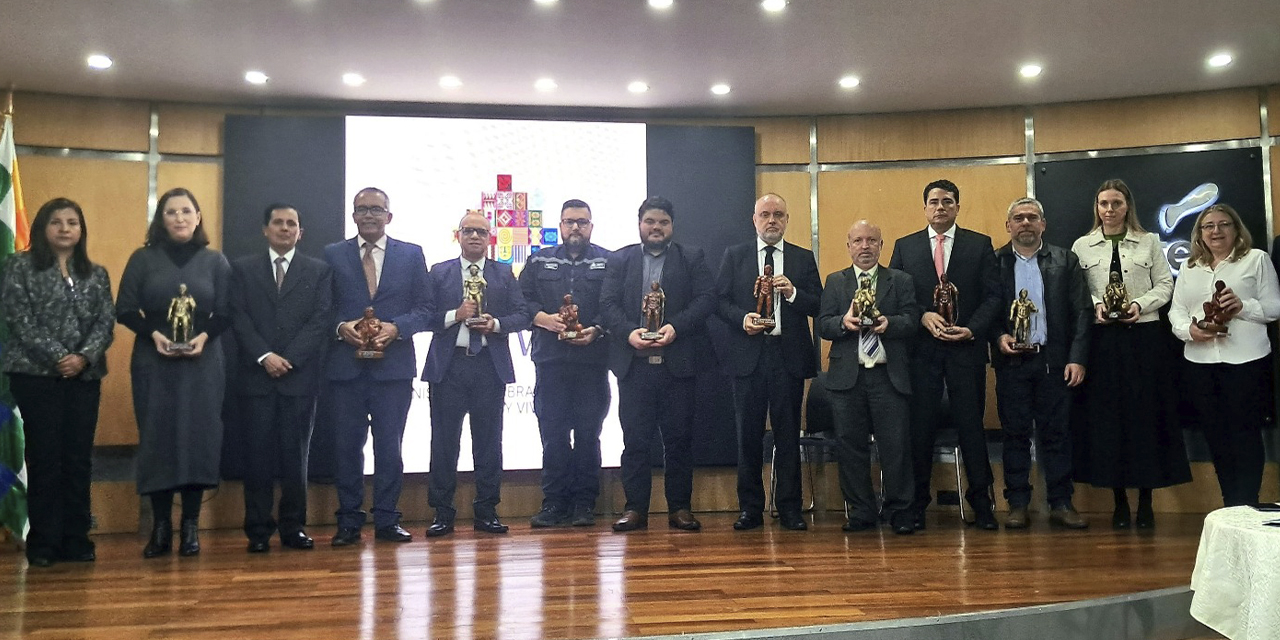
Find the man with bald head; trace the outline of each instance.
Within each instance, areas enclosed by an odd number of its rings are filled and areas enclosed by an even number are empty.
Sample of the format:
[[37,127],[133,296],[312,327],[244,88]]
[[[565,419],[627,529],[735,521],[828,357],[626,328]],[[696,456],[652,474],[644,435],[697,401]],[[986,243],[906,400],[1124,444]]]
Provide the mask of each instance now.
[[[914,484],[910,460],[909,401],[912,392],[909,367],[910,344],[922,315],[909,274],[878,265],[883,243],[880,228],[864,219],[852,225],[846,239],[852,265],[827,277],[816,325],[821,338],[831,341],[829,372],[827,381],[837,438],[837,455],[841,490],[850,513],[844,531],[860,531],[876,527],[883,516],[898,534],[914,533],[912,503]],[[883,477],[884,511],[878,512],[870,478],[869,436],[874,431]],[[861,321],[869,312],[854,305],[854,295],[860,286],[873,289],[878,316]]]
[[496,510],[500,495],[505,385],[516,381],[507,336],[529,326],[529,317],[522,291],[509,265],[486,258],[491,230],[485,216],[470,212],[461,219],[456,234],[462,256],[433,265],[428,278],[428,297],[433,304],[427,328],[434,332],[421,379],[429,383],[431,426],[431,454],[428,501],[436,516],[425,534],[432,538],[450,534],[454,529],[457,468],[463,419],[469,415],[477,495],[473,503],[473,528],[478,531],[500,534],[509,530],[499,519]]
[[[733,528],[746,531],[762,525],[766,497],[762,481],[763,445],[766,418],[770,418],[775,446],[773,461],[777,481],[774,493],[781,527],[791,530],[805,530],[808,525],[802,517],[799,454],[800,415],[805,379],[816,377],[816,356],[808,320],[817,314],[822,288],[814,256],[809,250],[782,240],[789,220],[785,199],[771,192],[756,200],[753,218],[757,239],[726,249],[717,281],[718,314],[729,325],[730,365],[733,369],[735,414],[738,431],[738,471],[737,494],[741,513]],[[763,305],[774,324],[770,328],[760,323],[755,286],[768,270],[771,275],[773,304]]]

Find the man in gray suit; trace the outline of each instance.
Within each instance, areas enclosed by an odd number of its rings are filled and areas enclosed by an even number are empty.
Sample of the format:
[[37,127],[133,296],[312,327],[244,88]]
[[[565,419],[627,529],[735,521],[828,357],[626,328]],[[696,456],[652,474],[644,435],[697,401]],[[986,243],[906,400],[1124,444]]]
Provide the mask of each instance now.
[[[877,527],[879,516],[870,478],[869,435],[875,434],[883,476],[884,502],[883,511],[897,534],[914,533],[912,505],[914,483],[910,459],[909,398],[911,393],[909,365],[910,344],[921,316],[911,277],[904,272],[878,265],[883,242],[880,229],[866,220],[856,222],[848,232],[847,246],[853,265],[830,275],[823,290],[817,324],[821,337],[832,342],[827,383],[837,435],[837,454],[841,490],[850,512],[844,531],[859,531]],[[861,316],[873,314],[853,304],[858,287],[870,286],[874,293],[874,325],[862,326]]]

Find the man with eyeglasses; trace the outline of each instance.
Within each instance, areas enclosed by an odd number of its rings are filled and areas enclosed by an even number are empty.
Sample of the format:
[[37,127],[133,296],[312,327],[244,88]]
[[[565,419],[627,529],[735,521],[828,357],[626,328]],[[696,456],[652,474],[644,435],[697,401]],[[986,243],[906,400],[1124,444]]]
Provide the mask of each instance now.
[[[525,329],[530,323],[525,301],[510,265],[486,258],[491,231],[487,218],[475,212],[461,218],[457,234],[462,256],[433,265],[428,276],[428,294],[432,307],[427,328],[434,332],[421,379],[429,383],[431,435],[428,502],[436,514],[425,534],[431,538],[453,533],[456,515],[455,499],[460,441],[464,418],[469,417],[476,489],[473,504],[473,529],[500,535],[508,531],[495,510],[500,498],[502,466],[502,435],[506,384],[516,382],[507,335]],[[483,281],[479,297],[464,295],[469,282]]]
[[[334,547],[358,544],[367,514],[361,509],[364,498],[364,445],[371,431],[373,436],[374,476],[372,512],[377,540],[408,543],[412,536],[399,525],[401,514],[397,507],[402,485],[403,465],[401,450],[405,422],[412,397],[416,362],[412,335],[425,330],[429,308],[425,258],[419,245],[388,238],[384,230],[392,220],[387,193],[369,186],[354,196],[352,219],[357,228],[357,236],[325,247],[325,258],[333,272],[333,304],[338,323],[335,334],[339,344],[329,350],[326,371],[335,411],[336,486],[338,494],[338,530],[331,542]],[[358,359],[355,354],[363,342],[356,326],[370,306],[382,325],[373,342],[385,353],[382,359]]]
[[[608,353],[600,316],[600,295],[610,252],[590,242],[593,228],[591,207],[582,200],[572,199],[563,203],[559,227],[561,244],[532,254],[518,278],[532,317],[532,357],[537,375],[533,401],[543,447],[542,472],[543,507],[529,522],[535,528],[569,525],[594,526],[594,507],[600,491],[600,434],[611,400],[607,364]],[[581,327],[572,339],[559,312],[568,295],[576,306]]]
[[[1033,198],[1019,198],[1009,206],[1006,225],[1011,241],[996,251],[999,298],[1005,321],[996,321],[990,333],[992,360],[997,382],[997,399],[1004,437],[1003,466],[1009,513],[1004,525],[1008,529],[1026,528],[1029,524],[1031,445],[1033,430],[1038,435],[1037,458],[1044,472],[1051,525],[1080,530],[1089,525],[1072,507],[1072,461],[1068,414],[1070,406],[1069,390],[1084,381],[1089,329],[1095,312],[1077,256],[1069,250],[1042,242],[1046,224],[1042,204]],[[1012,303],[1024,293],[1035,307],[1030,316],[1030,349],[1016,349],[1009,316]]]

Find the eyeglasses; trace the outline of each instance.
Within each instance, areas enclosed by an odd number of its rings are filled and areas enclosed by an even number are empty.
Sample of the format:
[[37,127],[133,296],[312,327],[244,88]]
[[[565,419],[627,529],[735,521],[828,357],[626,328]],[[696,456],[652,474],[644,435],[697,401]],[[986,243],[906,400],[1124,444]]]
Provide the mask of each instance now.
[[1236,224],[1232,221],[1223,221],[1216,223],[1207,223],[1201,224],[1199,228],[1203,232],[1213,232],[1215,229],[1220,231],[1233,228]]
[[580,219],[562,219],[561,224],[567,227],[574,228],[584,228],[590,226],[593,222],[589,219],[582,218]]
[[353,213],[357,216],[365,216],[380,217],[384,216],[390,212],[385,208],[378,206],[356,206]]
[[462,228],[458,230],[459,236],[465,237],[470,236],[485,237],[489,235],[489,230],[481,228]]

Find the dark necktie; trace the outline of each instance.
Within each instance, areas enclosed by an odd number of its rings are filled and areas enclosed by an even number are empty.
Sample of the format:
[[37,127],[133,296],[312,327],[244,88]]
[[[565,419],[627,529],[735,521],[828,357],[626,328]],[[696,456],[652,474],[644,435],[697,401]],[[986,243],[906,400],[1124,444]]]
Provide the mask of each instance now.
[[275,267],[275,283],[278,291],[281,289],[285,275],[284,264],[286,259],[282,256],[278,256],[274,261]]
[[764,266],[765,266],[773,269],[776,276],[776,269],[773,255],[777,248],[771,245],[766,245],[765,250]]

